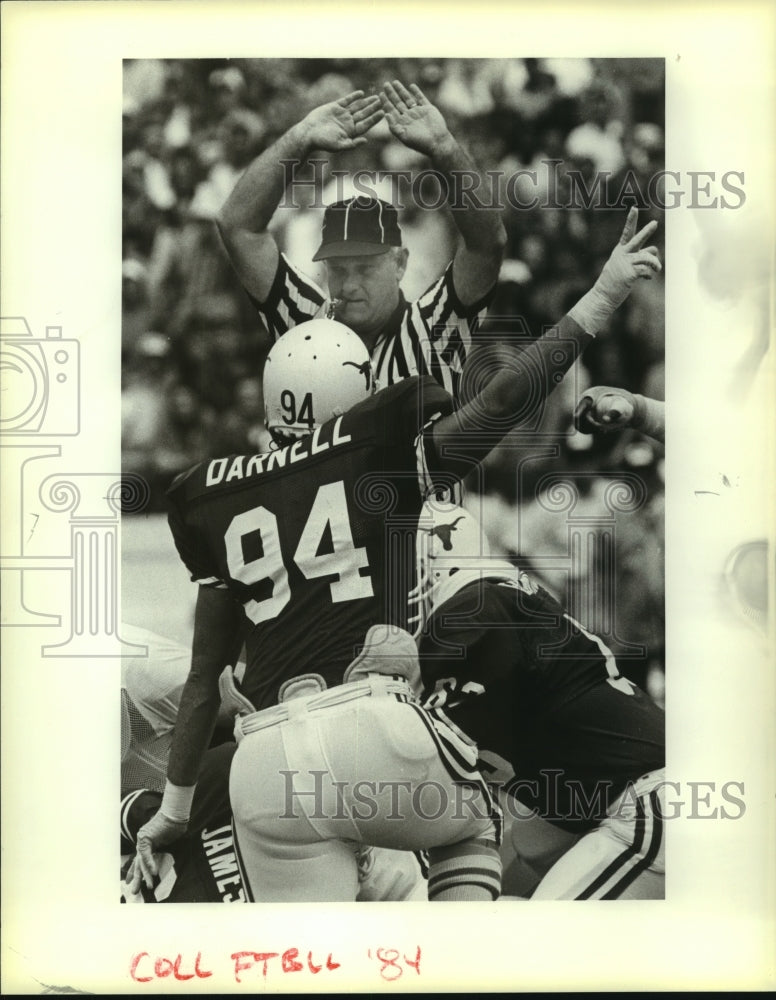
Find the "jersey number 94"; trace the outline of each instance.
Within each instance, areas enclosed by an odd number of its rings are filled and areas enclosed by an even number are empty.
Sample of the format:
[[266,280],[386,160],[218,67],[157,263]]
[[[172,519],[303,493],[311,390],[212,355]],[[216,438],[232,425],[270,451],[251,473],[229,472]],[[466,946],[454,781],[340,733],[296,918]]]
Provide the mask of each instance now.
[[[344,482],[340,481],[319,487],[293,556],[293,561],[306,579],[334,576],[330,584],[331,601],[336,603],[372,597],[374,593],[371,577],[361,573],[370,567],[366,547],[356,547],[350,524]],[[256,625],[276,617],[292,599],[285,559],[282,551],[276,515],[263,505],[234,516],[225,534],[226,556],[230,578],[250,588],[266,580],[272,581],[272,595],[262,600],[248,599],[244,604],[247,617]],[[243,541],[246,537],[259,533],[262,555],[246,562]],[[334,550],[319,555],[319,547],[328,527]]]

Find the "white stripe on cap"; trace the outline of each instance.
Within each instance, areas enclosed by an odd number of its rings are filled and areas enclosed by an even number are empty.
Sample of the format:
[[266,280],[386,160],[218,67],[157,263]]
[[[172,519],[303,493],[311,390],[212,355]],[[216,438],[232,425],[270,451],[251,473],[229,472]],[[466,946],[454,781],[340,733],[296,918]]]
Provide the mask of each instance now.
[[355,199],[351,198],[346,208],[345,215],[343,235],[343,240],[347,242],[348,234],[348,230],[349,214],[352,207]]
[[385,236],[383,223],[382,219],[383,209],[383,205],[382,201],[378,200],[378,222],[380,227],[381,233],[381,244],[385,243]]

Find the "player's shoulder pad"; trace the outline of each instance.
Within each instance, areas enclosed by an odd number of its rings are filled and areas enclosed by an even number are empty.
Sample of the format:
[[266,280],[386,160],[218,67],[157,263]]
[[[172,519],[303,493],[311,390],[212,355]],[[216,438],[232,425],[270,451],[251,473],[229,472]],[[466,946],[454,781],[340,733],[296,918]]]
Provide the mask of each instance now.
[[[205,493],[207,483],[208,471],[212,463],[211,461],[204,461],[198,463],[176,476],[166,492],[166,496],[171,504],[181,504]],[[225,461],[229,465],[234,456],[230,455],[218,461]]]
[[475,615],[482,613],[484,620],[490,620],[489,615],[500,619],[504,617],[502,606],[504,598],[500,590],[501,580],[488,577],[484,575],[476,575],[471,580],[456,590],[443,602],[447,612],[453,607],[457,612]]
[[430,376],[411,376],[380,390],[354,407],[348,413],[356,420],[368,414],[378,414],[384,416],[394,411],[402,411],[406,412],[414,407],[421,413],[426,413],[433,409],[447,413],[453,410],[452,396]]
[[427,376],[411,376],[381,390],[352,408],[345,416],[343,426],[345,430],[360,437],[371,436],[394,445],[404,441],[413,440],[433,415],[445,415],[452,412],[454,404],[449,394],[433,379]]
[[563,607],[551,593],[529,574],[521,572],[516,580],[507,580],[491,581],[497,588],[500,595],[510,608],[510,617],[517,623],[528,623],[538,627],[554,625],[563,613]]
[[178,495],[185,492],[186,488],[198,480],[197,474],[203,469],[205,463],[199,462],[180,473],[174,478],[171,484],[166,491],[166,496]]

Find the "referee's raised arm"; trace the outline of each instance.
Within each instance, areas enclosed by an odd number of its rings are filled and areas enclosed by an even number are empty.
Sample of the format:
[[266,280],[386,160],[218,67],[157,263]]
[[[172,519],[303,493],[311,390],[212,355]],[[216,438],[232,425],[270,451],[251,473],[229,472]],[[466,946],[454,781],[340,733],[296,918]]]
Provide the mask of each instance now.
[[352,148],[366,142],[365,133],[383,117],[379,96],[366,97],[363,92],[356,90],[339,100],[317,107],[253,161],[236,185],[215,221],[230,259],[244,287],[259,302],[265,302],[271,289],[278,265],[279,253],[277,245],[267,228],[285,190],[286,175],[281,161],[306,159],[312,150],[336,151]]
[[445,179],[452,215],[461,239],[453,260],[453,283],[457,296],[464,308],[480,302],[497,282],[507,238],[499,208],[486,207],[492,203],[491,192],[485,190],[475,164],[450,132],[442,115],[414,83],[407,88],[398,80],[384,84],[381,97],[387,123],[393,135],[408,147],[427,156],[433,166]]

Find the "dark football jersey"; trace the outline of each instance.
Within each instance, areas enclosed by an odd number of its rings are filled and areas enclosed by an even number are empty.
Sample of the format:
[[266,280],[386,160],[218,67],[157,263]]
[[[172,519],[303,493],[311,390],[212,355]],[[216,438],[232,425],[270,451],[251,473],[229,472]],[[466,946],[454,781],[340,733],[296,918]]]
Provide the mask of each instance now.
[[550,822],[575,831],[586,830],[602,818],[608,806],[632,780],[665,764],[664,712],[632,683],[619,675],[613,655],[601,641],[568,617],[552,596],[521,573],[519,582],[494,579],[471,582],[433,611],[419,643],[424,700],[438,706],[477,743],[481,753],[489,750],[506,760],[516,772],[511,793]]
[[[219,825],[212,824],[197,832],[188,834],[157,852],[158,875],[154,879],[153,889],[142,884],[139,895],[144,903],[248,902],[248,898],[238,864],[230,815]],[[138,791],[127,796],[122,801],[122,811],[135,833],[158,811],[162,794],[149,791]],[[126,857],[120,873],[124,881],[134,856],[134,846],[128,844],[127,836],[122,833],[122,852]],[[122,903],[129,899],[129,890],[122,885]]]
[[451,397],[430,378],[410,378],[379,392],[292,445],[266,455],[232,456],[203,463],[176,480],[169,492],[169,521],[178,551],[196,583],[226,587],[243,604],[249,625],[246,641],[247,663],[242,689],[258,710],[276,703],[279,686],[288,679],[310,671],[322,675],[329,686],[340,684],[370,625],[383,622],[406,627],[407,596],[414,583],[414,535],[422,502],[435,485],[447,485],[450,478],[431,472],[423,427],[452,410]]
[[[141,895],[145,902],[247,902],[247,896],[240,872],[233,838],[231,810],[228,793],[229,770],[237,744],[230,741],[207,751],[195,793],[187,834],[163,849],[158,858],[159,872],[152,890],[142,886]],[[143,788],[123,795],[121,806],[121,850],[123,855],[134,855],[137,831],[159,810],[162,795]],[[122,872],[123,877],[132,860],[129,856]]]

